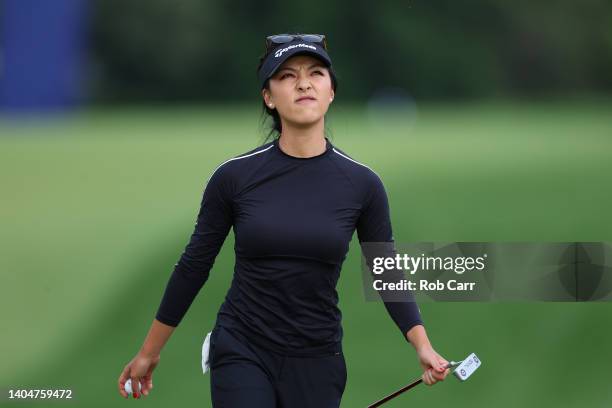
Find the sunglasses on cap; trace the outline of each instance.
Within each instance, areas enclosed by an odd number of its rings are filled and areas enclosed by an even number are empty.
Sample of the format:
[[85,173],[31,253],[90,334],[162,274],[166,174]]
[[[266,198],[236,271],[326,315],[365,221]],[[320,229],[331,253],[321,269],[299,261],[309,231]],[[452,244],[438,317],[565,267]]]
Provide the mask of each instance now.
[[327,44],[325,35],[319,34],[277,34],[277,35],[266,36],[266,50],[269,50],[277,45],[287,43],[292,41],[295,39],[299,39],[304,41],[321,45],[323,49],[327,50]]

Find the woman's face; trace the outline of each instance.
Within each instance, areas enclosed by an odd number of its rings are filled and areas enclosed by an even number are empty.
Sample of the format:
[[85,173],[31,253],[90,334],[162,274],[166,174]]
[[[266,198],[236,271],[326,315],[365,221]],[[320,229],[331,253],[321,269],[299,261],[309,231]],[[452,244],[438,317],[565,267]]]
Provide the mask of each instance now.
[[[296,55],[284,62],[270,79],[269,84],[269,89],[263,89],[262,94],[268,107],[277,109],[282,123],[290,122],[293,126],[306,127],[321,120],[327,111],[334,96],[330,73],[321,60],[309,55]],[[299,101],[298,99],[306,96],[313,98]]]

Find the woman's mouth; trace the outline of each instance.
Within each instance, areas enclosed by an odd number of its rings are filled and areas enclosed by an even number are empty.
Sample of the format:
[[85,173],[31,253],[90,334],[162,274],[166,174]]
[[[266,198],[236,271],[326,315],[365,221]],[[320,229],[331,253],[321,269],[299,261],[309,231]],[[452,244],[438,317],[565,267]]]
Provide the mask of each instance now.
[[296,103],[305,104],[313,102],[316,102],[316,99],[311,97],[304,97],[297,100],[296,99]]

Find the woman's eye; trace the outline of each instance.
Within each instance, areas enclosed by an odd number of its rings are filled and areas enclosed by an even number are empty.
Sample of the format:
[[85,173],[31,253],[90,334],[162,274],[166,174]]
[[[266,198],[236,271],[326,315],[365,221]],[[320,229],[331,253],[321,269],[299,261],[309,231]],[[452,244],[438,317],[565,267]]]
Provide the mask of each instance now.
[[[279,79],[283,79],[288,76],[293,76],[293,74],[289,73],[284,73],[286,74],[281,74],[281,77],[280,75]],[[317,70],[312,72],[316,74],[324,75],[322,71]]]

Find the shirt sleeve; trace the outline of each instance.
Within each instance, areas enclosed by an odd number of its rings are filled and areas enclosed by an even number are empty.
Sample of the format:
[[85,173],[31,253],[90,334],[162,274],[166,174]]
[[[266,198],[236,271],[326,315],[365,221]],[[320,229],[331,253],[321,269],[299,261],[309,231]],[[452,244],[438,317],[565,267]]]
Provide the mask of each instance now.
[[[373,175],[373,180],[370,186],[366,203],[359,218],[357,226],[358,238],[367,264],[372,271],[372,260],[374,256],[395,257],[396,253],[392,231],[388,198],[383,184],[378,176]],[[408,341],[406,334],[413,326],[423,324],[418,306],[412,293],[406,290],[389,296],[379,293],[389,314],[401,332],[404,339]],[[376,276],[386,282],[397,282],[404,278],[402,271],[388,271]]]
[[192,235],[179,260],[175,265],[166,287],[160,305],[156,314],[156,319],[163,323],[174,327],[178,326],[190,306],[209,276],[210,271],[233,222],[233,218],[231,202],[231,184],[222,166],[216,170],[207,183],[203,192],[200,208]]

